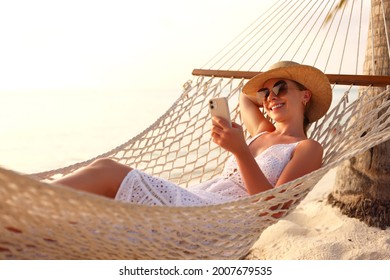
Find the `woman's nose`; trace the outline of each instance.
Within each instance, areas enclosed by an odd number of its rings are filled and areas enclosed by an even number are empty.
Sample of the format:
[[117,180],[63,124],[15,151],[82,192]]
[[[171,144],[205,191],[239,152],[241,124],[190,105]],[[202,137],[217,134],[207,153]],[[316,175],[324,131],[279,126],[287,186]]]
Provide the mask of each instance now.
[[278,97],[277,96],[272,90],[267,98],[268,101],[274,100]]

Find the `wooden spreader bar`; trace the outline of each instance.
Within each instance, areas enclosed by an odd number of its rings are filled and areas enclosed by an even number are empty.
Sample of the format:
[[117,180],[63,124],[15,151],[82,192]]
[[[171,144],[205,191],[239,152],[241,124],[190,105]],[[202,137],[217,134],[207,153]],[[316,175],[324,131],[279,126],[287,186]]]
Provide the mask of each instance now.
[[[331,84],[348,85],[368,86],[371,85],[377,87],[385,87],[390,84],[390,76],[364,75],[328,74],[326,74]],[[262,72],[250,71],[240,71],[220,70],[194,69],[192,74],[196,76],[205,76],[226,78],[249,79]]]

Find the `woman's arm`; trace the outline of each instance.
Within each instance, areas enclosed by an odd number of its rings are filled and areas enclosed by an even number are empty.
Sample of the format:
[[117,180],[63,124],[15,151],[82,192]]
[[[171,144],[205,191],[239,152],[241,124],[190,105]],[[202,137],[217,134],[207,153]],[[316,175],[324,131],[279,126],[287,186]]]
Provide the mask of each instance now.
[[251,100],[248,96],[241,92],[240,96],[240,100],[239,105],[241,117],[244,124],[251,136],[254,136],[263,131],[268,131],[272,132],[275,128],[273,124],[268,120],[264,117],[263,113],[259,110],[259,106],[255,100]]
[[242,178],[247,191],[251,195],[253,195],[273,188],[272,184],[270,183],[261,170],[255,159],[251,153],[248,149],[239,153],[234,155]]

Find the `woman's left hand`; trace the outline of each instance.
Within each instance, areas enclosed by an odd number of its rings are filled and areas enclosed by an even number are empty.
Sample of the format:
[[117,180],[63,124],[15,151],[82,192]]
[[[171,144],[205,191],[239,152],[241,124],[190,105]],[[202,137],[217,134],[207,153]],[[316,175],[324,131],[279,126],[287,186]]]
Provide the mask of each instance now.
[[221,147],[235,155],[243,151],[243,149],[248,148],[244,137],[243,130],[242,126],[232,121],[232,127],[230,127],[227,121],[221,118],[213,117],[212,122],[211,136],[214,142]]

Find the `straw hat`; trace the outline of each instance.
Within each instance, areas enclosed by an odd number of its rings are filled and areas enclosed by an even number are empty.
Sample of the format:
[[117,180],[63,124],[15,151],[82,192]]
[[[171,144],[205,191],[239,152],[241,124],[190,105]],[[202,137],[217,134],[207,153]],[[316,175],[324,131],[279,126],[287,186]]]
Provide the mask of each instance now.
[[277,78],[286,79],[295,81],[303,85],[313,93],[307,109],[307,117],[310,122],[314,122],[324,116],[331,104],[332,98],[332,92],[329,80],[323,72],[313,66],[304,65],[291,61],[281,61],[274,64],[267,71],[259,74],[250,79],[243,88],[243,92],[248,95],[253,97],[257,97],[257,92],[264,84],[268,79]]

